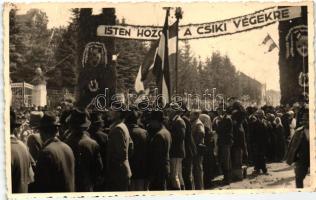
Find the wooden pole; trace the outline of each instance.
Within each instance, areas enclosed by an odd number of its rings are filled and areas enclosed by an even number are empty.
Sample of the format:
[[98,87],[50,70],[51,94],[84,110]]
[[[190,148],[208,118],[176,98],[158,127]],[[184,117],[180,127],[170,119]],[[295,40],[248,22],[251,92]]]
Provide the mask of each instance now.
[[176,22],[176,50],[175,67],[175,91],[177,95],[178,89],[178,43],[179,39],[178,41],[179,24],[179,20],[182,19],[182,15],[183,13],[181,9],[181,7],[177,7],[175,12]]

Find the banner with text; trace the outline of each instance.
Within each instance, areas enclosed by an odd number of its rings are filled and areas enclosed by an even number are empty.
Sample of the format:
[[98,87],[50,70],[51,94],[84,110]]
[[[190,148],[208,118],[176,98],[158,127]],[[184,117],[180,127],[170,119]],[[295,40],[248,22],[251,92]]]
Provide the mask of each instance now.
[[[275,7],[257,11],[251,14],[246,15],[224,20],[214,22],[195,24],[183,25],[179,26],[179,39],[182,40],[204,38],[214,37],[224,35],[228,35],[251,30],[263,27],[274,23],[278,21],[290,20],[296,18],[301,17],[301,7],[297,6],[291,7],[279,8]],[[161,33],[163,27],[151,26],[123,25],[100,25],[97,29],[97,36],[103,36],[121,38],[129,39],[148,40],[157,40]]]

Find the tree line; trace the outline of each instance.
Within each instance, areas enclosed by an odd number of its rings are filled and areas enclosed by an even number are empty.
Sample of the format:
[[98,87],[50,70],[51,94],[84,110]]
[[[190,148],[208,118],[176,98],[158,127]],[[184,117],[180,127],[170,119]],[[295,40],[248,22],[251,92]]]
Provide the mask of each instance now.
[[[30,9],[25,15],[18,15],[16,9],[10,10],[10,34],[9,38],[10,60],[10,77],[12,82],[24,82],[32,83],[35,73],[36,68],[40,67],[44,72],[47,79],[47,85],[48,89],[67,89],[73,91],[76,86],[78,75],[81,68],[79,48],[80,42],[78,39],[80,19],[80,9],[71,9],[72,17],[67,27],[48,28],[48,18],[45,12],[38,9]],[[178,93],[182,94],[186,92],[203,94],[206,89],[211,90],[216,87],[217,92],[229,96],[239,97],[246,96],[259,103],[261,94],[261,84],[257,81],[241,72],[238,72],[228,56],[220,54],[220,52],[210,52],[210,56],[202,60],[192,52],[189,41],[181,41],[178,56]],[[134,83],[139,68],[150,46],[150,42],[146,42],[134,40],[115,39],[115,48],[118,53],[118,57],[116,65],[118,79],[117,88],[118,91],[134,91]],[[172,83],[174,91],[175,69],[170,69]],[[127,21],[123,18],[122,20],[117,20],[116,24],[123,24]]]

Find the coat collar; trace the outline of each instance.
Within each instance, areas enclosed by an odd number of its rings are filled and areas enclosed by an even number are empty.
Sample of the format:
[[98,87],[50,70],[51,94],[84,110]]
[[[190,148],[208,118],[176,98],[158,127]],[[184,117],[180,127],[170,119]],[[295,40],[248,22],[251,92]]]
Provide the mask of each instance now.
[[175,115],[172,119],[172,122],[176,121],[178,118],[179,117],[181,117],[179,115]]
[[136,124],[126,124],[127,127],[134,128],[138,128],[140,126]]
[[47,140],[43,143],[43,147],[45,147],[49,145],[50,143],[55,142],[59,142],[60,141],[57,137],[57,136],[54,137]]
[[18,143],[18,140],[16,136],[11,134],[10,137],[11,143]]

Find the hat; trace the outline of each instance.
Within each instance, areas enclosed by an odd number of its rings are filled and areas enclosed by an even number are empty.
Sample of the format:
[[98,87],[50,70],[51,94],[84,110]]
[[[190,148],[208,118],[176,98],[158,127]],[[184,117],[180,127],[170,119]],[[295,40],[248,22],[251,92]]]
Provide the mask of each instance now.
[[45,114],[41,111],[32,111],[30,114],[30,120],[29,124],[31,128],[38,128],[40,126],[40,122],[42,118],[44,115]]
[[181,107],[179,104],[180,103],[174,102],[173,102],[169,104],[169,107],[174,110],[177,111],[181,111],[182,108]]
[[102,125],[104,124],[104,120],[102,118],[102,114],[99,112],[93,112],[93,114],[92,112],[90,116],[91,124],[94,125],[100,124]]
[[265,114],[263,110],[261,109],[260,109],[256,111],[256,115],[259,116],[264,116]]
[[163,112],[161,111],[152,111],[150,114],[151,121],[152,120],[156,120],[160,122],[163,122],[164,120]]
[[43,117],[40,120],[40,126],[38,127],[42,128],[45,127],[45,128],[49,127],[60,126],[59,120],[53,112],[47,111],[49,112],[45,112]]
[[19,127],[21,124],[22,123],[17,122],[17,120],[16,113],[12,110],[10,110],[10,125],[11,131],[15,128]]
[[131,109],[131,110],[126,112],[125,121],[127,124],[137,123],[138,117],[139,119],[139,114],[137,110],[135,109]]
[[291,110],[286,113],[289,115],[294,116],[295,112],[294,114],[294,111]]
[[125,102],[117,101],[113,101],[110,105],[110,106],[109,110],[114,111],[125,111],[127,106],[123,103]]
[[89,128],[90,124],[91,126],[91,122],[88,118],[89,115],[88,114],[86,111],[82,111],[78,109],[74,109],[71,114],[70,117],[69,121],[70,125],[74,127]]

